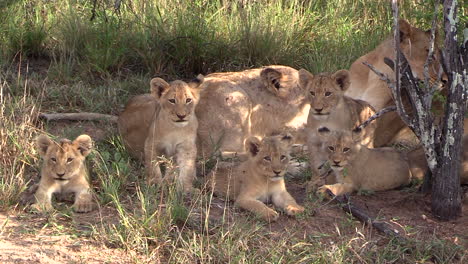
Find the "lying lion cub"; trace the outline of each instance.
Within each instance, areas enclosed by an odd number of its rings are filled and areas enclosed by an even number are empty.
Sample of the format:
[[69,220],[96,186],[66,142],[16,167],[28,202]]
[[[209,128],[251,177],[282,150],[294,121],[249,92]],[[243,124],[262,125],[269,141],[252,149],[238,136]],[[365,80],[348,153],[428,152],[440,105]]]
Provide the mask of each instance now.
[[257,137],[250,137],[246,142],[246,147],[249,154],[248,160],[233,168],[224,167],[211,174],[210,180],[214,187],[215,194],[221,195],[234,200],[236,205],[260,216],[265,220],[274,221],[279,217],[278,213],[263,203],[271,201],[276,206],[281,208],[289,215],[294,215],[304,211],[304,208],[296,203],[295,199],[287,192],[285,185],[284,178],[289,162],[289,150],[293,140],[291,134],[284,134],[264,138],[261,142]]
[[325,185],[319,188],[319,192],[325,192],[327,188],[336,195],[344,194],[363,189],[364,190],[380,191],[392,189],[409,183],[411,175],[407,161],[401,154],[392,148],[375,148],[371,149],[364,146],[359,143],[359,132],[341,131],[335,131],[331,132],[328,128],[324,127],[318,130],[320,135],[324,137],[325,142],[324,147],[328,153],[328,161],[335,174],[337,184]]
[[196,173],[195,161],[197,153],[196,142],[196,136],[198,125],[197,117],[195,115],[194,110],[199,100],[200,85],[203,81],[203,75],[199,75],[196,80],[188,84],[182,81],[174,81],[169,84],[161,78],[155,78],[151,80],[151,95],[157,100],[156,109],[144,146],[144,156],[148,177],[148,182],[153,183],[160,183],[162,180],[162,175],[157,157],[164,155],[167,157],[175,157],[179,172],[177,189],[187,192],[191,192],[193,188],[192,183]]
[[40,135],[36,141],[38,151],[44,161],[41,171],[41,177],[38,189],[35,194],[36,203],[32,207],[38,210],[52,210],[53,208],[51,201],[52,194],[60,192],[63,193],[71,192],[75,193],[75,202],[73,207],[76,212],[90,212],[93,208],[93,201],[89,183],[88,182],[88,174],[85,162],[85,158],[91,151],[93,146],[92,139],[87,135],[82,135],[76,138],[73,142],[67,139],[62,139],[58,142],[53,141],[47,135]]
[[[350,78],[348,70],[340,70],[332,74],[328,73],[322,73],[314,75],[302,68],[299,72],[299,84],[305,91],[311,106],[309,112],[305,133],[306,140],[310,155],[309,160],[314,176],[308,185],[313,185],[319,175],[318,167],[322,165],[327,159],[326,154],[322,150],[322,138],[318,136],[317,131],[318,127],[327,127],[333,130],[351,130],[355,128],[365,121],[375,113],[374,109],[367,103],[361,100],[353,99],[344,95],[350,84]],[[373,121],[364,130],[361,138],[360,143],[369,147],[372,147],[375,125]]]

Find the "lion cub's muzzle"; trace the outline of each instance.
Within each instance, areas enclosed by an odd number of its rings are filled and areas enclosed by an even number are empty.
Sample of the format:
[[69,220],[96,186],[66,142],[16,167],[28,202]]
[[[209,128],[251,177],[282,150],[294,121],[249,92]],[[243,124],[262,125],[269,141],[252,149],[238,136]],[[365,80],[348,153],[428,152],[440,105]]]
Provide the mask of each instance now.
[[70,180],[68,178],[64,178],[65,174],[66,173],[56,173],[56,177],[54,177],[55,180],[60,181],[66,181]]

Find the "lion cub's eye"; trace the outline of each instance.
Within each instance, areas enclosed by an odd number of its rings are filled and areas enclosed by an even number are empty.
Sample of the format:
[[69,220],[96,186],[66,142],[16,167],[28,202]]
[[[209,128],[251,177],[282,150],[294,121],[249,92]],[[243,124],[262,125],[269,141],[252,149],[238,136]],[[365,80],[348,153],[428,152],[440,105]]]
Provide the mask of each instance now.
[[56,158],[54,157],[53,157],[50,159],[54,162],[56,162]]
[[311,91],[310,94],[313,96],[315,96],[315,92]]
[[171,104],[175,104],[176,103],[175,99],[170,99],[168,100]]
[[325,92],[325,96],[328,97],[332,95],[332,93],[330,92]]
[[343,152],[347,152],[351,149],[350,148],[346,147],[344,149],[343,147]]
[[265,156],[264,159],[264,160],[269,161],[271,161],[271,158],[269,156]]
[[281,155],[280,158],[281,162],[282,161],[286,159],[286,156],[285,155]]
[[192,99],[191,98],[187,98],[186,100],[186,104],[188,104],[192,102]]
[[69,163],[73,161],[73,158],[68,158],[67,161],[67,163]]
[[331,151],[335,151],[335,148],[332,146],[328,146],[328,149]]

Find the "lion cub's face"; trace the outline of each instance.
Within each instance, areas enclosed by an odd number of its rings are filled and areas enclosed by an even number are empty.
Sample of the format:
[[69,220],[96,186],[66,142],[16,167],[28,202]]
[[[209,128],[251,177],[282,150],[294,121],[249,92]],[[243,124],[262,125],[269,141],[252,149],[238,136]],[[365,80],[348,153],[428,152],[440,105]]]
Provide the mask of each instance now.
[[87,135],[82,135],[76,138],[73,142],[67,139],[62,139],[58,142],[53,141],[47,135],[42,135],[37,138],[36,142],[39,153],[44,160],[43,170],[47,173],[43,173],[43,177],[49,177],[56,181],[66,182],[78,175],[86,157],[90,152],[93,146],[92,139]]
[[199,88],[204,79],[203,75],[199,75],[193,82],[187,83],[178,80],[170,83],[170,84],[160,78],[155,78],[151,80],[151,93],[158,101],[161,107],[161,111],[165,112],[170,120],[177,126],[183,127],[187,125],[189,120],[193,119],[194,115],[194,110],[199,100]]
[[319,136],[323,136],[324,140],[323,148],[327,154],[327,158],[330,165],[332,169],[336,171],[340,171],[344,168],[348,166],[350,161],[352,161],[359,151],[360,148],[358,135],[353,132],[347,131],[330,131],[327,127],[322,127],[318,129]]
[[[412,26],[405,20],[401,19],[399,22],[400,34],[400,45],[401,49],[411,66],[413,73],[417,78],[422,79],[424,78],[424,65],[426,61],[429,51],[430,35],[430,30],[424,31],[418,28]],[[430,65],[429,70],[429,74],[432,80],[436,80],[437,78],[440,65],[440,52],[437,47],[437,41],[435,41],[434,56]]]
[[290,159],[289,154],[289,150],[293,140],[291,134],[283,134],[279,135],[266,137],[261,141],[255,137],[248,138],[246,142],[246,147],[250,157],[251,163],[255,166],[254,168],[257,173],[266,177],[272,181],[282,180],[286,172]]
[[314,76],[304,68],[299,71],[299,84],[306,92],[311,104],[310,114],[319,119],[326,117],[330,114],[343,96],[344,92],[348,89],[350,82],[349,72],[346,70],[340,70],[333,74],[326,73],[322,73]]

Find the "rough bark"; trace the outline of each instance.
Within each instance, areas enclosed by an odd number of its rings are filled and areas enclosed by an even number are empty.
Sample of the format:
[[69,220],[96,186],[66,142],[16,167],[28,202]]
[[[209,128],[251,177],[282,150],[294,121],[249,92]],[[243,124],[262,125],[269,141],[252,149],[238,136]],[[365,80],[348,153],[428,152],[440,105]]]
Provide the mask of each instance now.
[[438,151],[440,164],[438,164],[439,169],[434,173],[432,189],[432,197],[431,208],[434,215],[439,218],[445,220],[453,219],[461,215],[461,206],[460,183],[459,175],[461,146],[460,142],[463,135],[463,121],[466,109],[467,91],[466,83],[467,75],[466,65],[462,58],[461,49],[458,45],[457,38],[457,0],[444,0],[444,20],[445,38],[443,56],[443,66],[448,76],[449,91],[447,101],[447,105],[442,128],[441,141]]

